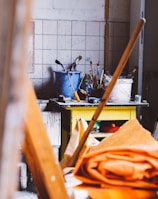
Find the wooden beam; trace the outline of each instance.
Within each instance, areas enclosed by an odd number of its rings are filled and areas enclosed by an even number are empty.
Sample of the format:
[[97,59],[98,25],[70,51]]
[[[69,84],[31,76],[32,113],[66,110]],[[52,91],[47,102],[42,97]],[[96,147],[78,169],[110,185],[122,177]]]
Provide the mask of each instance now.
[[0,196],[5,199],[12,198],[14,193],[17,188],[18,182],[18,169],[17,165],[21,158],[20,145],[22,141],[23,137],[23,119],[25,111],[25,94],[26,96],[25,87],[25,83],[24,79],[26,68],[25,60],[26,52],[26,40],[28,32],[29,27],[28,23],[30,15],[31,0],[26,1],[24,0],[19,1],[13,0],[1,0],[0,3],[0,72],[1,76],[0,81],[0,142]]
[[28,82],[28,88],[27,109],[25,117],[25,138],[23,146],[23,150],[28,164],[34,180],[40,199],[57,199],[61,198],[68,199],[67,191],[64,185],[64,181],[61,169],[58,161],[56,158],[47,134],[45,125],[44,125],[40,109],[35,96],[34,90],[30,82]]

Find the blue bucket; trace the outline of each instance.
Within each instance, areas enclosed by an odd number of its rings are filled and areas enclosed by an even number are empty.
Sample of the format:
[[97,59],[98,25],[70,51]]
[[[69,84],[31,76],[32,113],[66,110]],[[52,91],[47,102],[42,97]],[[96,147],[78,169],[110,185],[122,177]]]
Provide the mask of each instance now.
[[54,71],[55,84],[56,94],[59,95],[57,96],[62,95],[66,97],[69,97],[74,98],[74,91],[77,91],[78,89],[78,88],[80,81],[80,73],[82,72],[74,71]]

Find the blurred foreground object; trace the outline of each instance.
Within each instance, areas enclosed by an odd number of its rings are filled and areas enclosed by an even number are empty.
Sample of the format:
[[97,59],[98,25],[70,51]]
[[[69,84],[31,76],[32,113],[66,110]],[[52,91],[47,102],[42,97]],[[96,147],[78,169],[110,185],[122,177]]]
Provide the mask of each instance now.
[[134,119],[127,122],[123,125],[120,128],[116,133],[109,137],[101,141],[100,144],[93,148],[93,150],[85,155],[80,159],[79,159],[74,172],[75,176],[84,183],[107,188],[126,187],[146,189],[158,189],[158,142],[152,137],[151,133],[142,127],[136,119]]
[[1,0],[0,3],[0,68],[0,72],[1,76],[0,81],[0,102],[1,106],[0,113],[0,198],[7,199],[13,196],[14,192],[17,188],[18,180],[18,167],[17,165],[20,160],[21,156],[20,146],[23,139],[23,126],[26,103],[26,71],[27,66],[26,62],[27,54],[27,40],[29,29],[30,22],[31,2],[30,0],[27,1],[25,0],[18,1],[14,0]]

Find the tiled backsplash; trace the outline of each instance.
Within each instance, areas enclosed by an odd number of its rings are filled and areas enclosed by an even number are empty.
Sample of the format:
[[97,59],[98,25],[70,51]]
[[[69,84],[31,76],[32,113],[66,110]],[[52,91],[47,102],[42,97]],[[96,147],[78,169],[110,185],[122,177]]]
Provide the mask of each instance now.
[[[74,60],[77,56],[81,55],[82,57],[81,61],[77,65],[76,69],[81,72],[81,76],[90,71],[90,61],[94,62],[93,63],[93,67],[96,68],[99,60],[100,66],[100,72],[104,67],[104,57],[105,35],[104,31],[105,27],[105,21],[103,17],[104,4],[103,0],[98,0],[98,7],[94,10],[94,5],[89,9],[85,7],[84,13],[87,17],[83,16],[83,8],[79,9],[73,8],[59,9],[59,4],[61,4],[63,0],[61,0],[58,2],[54,0],[46,0],[47,4],[43,5],[42,0],[38,0],[38,9],[36,9],[33,18],[35,24],[34,63],[34,71],[31,73],[27,73],[32,82],[36,92],[38,98],[47,99],[54,96],[55,94],[53,86],[53,70],[62,70],[61,66],[55,64],[55,60],[57,59],[66,67],[70,65]],[[109,67],[113,71],[120,58],[128,39],[129,29],[129,24],[128,20],[120,21],[109,21]],[[78,14],[78,20],[76,14],[70,19],[68,13],[65,14],[66,10],[69,14],[74,12],[74,9]],[[66,15],[59,15],[59,13],[63,13]],[[86,4],[85,0],[84,3],[78,5]],[[92,18],[90,21],[90,14]],[[72,7],[75,4],[71,4]],[[52,12],[50,16],[51,10]],[[98,17],[94,17],[98,15]]]
[[93,21],[89,22],[85,21],[79,21],[45,20],[35,20],[35,63],[34,72],[29,74],[29,76],[32,80],[37,91],[39,87],[43,88],[43,84],[51,79],[51,70],[62,70],[61,66],[55,64],[55,58],[62,62],[65,67],[69,66],[74,60],[77,56],[81,55],[82,57],[81,61],[78,64],[76,69],[82,72],[81,75],[82,76],[87,72],[89,72],[89,62],[92,61],[95,68],[98,60],[100,64],[100,72],[104,65],[104,22],[97,22]]

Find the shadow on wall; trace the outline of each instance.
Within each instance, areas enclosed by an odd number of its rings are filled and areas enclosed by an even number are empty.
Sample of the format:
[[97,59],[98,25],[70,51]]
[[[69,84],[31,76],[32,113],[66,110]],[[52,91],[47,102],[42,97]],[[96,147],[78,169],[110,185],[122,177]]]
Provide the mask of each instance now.
[[155,123],[158,118],[158,97],[157,93],[158,77],[158,71],[147,71],[144,75],[144,81],[142,82],[145,82],[143,90],[143,99],[145,99],[149,102],[149,106],[148,109],[144,109],[143,116],[143,123],[144,127],[148,129],[151,133],[152,132],[154,131]]
[[41,86],[35,87],[35,92],[38,99],[48,99],[56,97],[56,91],[54,85],[54,81],[53,68],[52,70],[51,65],[48,69],[49,75],[49,79],[45,79],[41,80],[43,81]]

